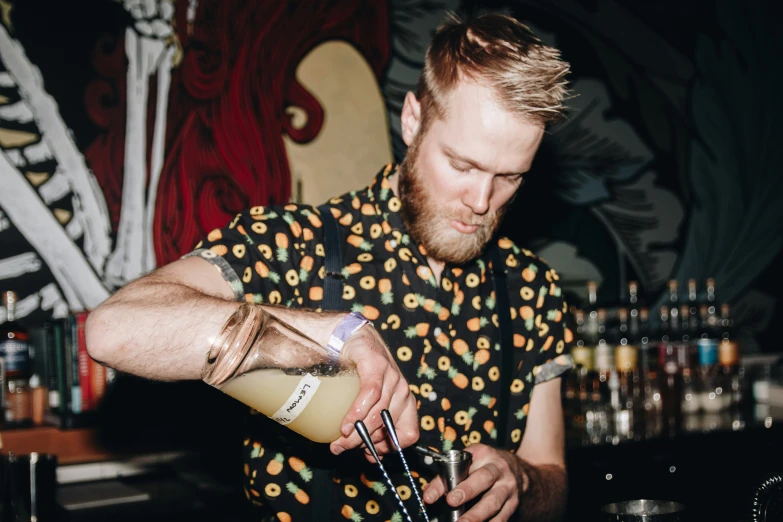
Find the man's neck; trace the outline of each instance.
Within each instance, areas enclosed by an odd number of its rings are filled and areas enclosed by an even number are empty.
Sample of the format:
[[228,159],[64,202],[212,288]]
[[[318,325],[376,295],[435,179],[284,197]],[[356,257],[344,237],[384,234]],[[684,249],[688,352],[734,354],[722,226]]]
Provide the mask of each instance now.
[[[445,266],[444,262],[435,259],[427,256],[426,259],[436,281],[440,286],[440,281],[443,270]],[[397,171],[389,177],[389,181],[393,194],[399,198],[399,175]]]

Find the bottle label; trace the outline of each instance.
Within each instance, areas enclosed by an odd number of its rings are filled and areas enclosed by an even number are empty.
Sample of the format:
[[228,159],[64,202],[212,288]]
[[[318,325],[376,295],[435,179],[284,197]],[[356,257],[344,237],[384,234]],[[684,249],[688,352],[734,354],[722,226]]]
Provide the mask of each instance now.
[[294,421],[305,409],[315,394],[321,383],[318,377],[308,373],[303,376],[292,393],[280,409],[270,417],[279,424],[286,425]]
[[697,341],[699,356],[699,364],[704,366],[716,364],[718,363],[718,347],[717,340],[713,339],[700,339]]
[[29,347],[27,342],[16,340],[5,340],[0,343],[0,355],[5,365],[5,370],[7,373],[16,372],[22,372],[26,370],[29,359]]

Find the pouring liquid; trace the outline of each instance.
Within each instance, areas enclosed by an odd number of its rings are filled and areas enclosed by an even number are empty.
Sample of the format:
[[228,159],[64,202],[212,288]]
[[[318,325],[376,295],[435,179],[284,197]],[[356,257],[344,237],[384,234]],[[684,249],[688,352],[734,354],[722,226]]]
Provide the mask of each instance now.
[[[323,443],[331,443],[342,436],[340,430],[342,421],[349,408],[357,396],[360,388],[360,380],[356,369],[343,370],[335,375],[292,375],[276,369],[262,369],[249,372],[230,380],[220,387],[221,391],[279,422],[280,414],[285,414],[286,406],[296,411],[295,418],[284,425],[314,442]],[[304,396],[309,401],[302,407]]]

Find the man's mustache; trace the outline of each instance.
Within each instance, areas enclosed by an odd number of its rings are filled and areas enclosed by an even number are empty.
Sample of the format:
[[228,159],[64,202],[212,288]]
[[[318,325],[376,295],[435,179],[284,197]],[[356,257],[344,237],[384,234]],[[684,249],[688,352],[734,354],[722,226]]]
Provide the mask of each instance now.
[[491,226],[496,218],[497,214],[498,213],[494,213],[479,220],[471,217],[457,216],[447,216],[447,218],[452,220],[457,221],[469,226],[475,226],[484,227]]

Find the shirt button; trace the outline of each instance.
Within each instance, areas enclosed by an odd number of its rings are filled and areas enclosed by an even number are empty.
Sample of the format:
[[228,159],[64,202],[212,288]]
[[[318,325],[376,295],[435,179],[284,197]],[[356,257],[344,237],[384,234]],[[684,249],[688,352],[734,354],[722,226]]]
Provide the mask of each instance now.
[[391,239],[393,240],[390,240],[390,245],[392,248],[396,248],[397,246],[397,241],[395,239]]
[[442,332],[442,331],[439,327],[435,327],[437,328],[434,328],[433,332],[436,337],[440,335]]

